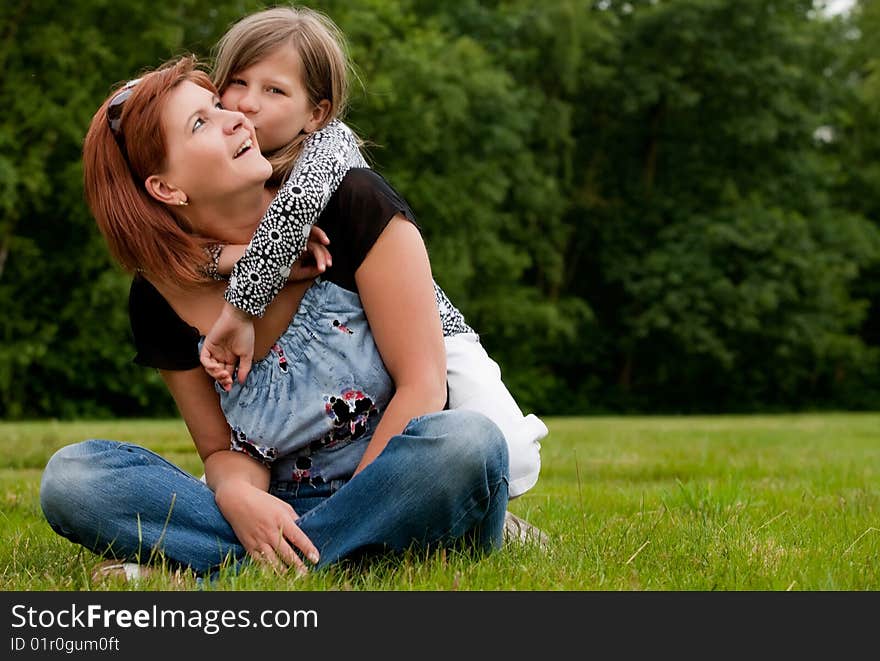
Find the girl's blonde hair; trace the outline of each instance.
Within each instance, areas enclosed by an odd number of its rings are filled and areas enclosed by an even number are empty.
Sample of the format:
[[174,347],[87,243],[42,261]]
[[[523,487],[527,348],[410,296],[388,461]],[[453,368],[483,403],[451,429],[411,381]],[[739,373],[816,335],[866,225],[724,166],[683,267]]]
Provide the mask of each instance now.
[[[321,128],[334,119],[342,118],[347,108],[349,89],[349,74],[354,75],[343,33],[331,19],[318,11],[303,7],[276,7],[249,15],[235,23],[220,40],[214,50],[213,80],[221,95],[235,73],[258,63],[282,46],[291,46],[296,50],[303,65],[303,84],[309,96],[309,102],[315,105],[325,99],[330,102],[331,108]],[[306,135],[300,135],[288,144],[266,155],[273,168],[272,182],[278,183],[290,172],[301,151]]]

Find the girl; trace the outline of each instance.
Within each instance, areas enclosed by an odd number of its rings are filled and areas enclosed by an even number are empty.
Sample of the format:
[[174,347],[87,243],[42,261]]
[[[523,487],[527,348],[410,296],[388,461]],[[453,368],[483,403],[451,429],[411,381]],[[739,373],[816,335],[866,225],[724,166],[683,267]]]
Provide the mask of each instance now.
[[[253,354],[253,318],[261,316],[290,276],[291,266],[304,250],[311,227],[344,175],[353,167],[367,167],[354,134],[340,120],[346,107],[348,62],[341,33],[328,17],[306,8],[274,8],[248,16],[233,26],[218,44],[213,77],[225,108],[242,112],[254,122],[260,147],[273,165],[275,180],[285,182],[240,259],[232,266],[223,312],[206,337],[200,357],[205,368],[227,390],[231,387],[236,367],[239,384],[246,380]],[[480,411],[500,427],[509,445],[511,499],[534,487],[540,471],[540,441],[549,431],[536,415],[524,415],[502,381],[499,366],[488,356],[474,331],[435,282],[434,287],[445,339],[447,362],[448,408]],[[221,262],[219,250],[209,270],[215,274],[241,252],[227,248]],[[317,253],[317,272],[332,264],[332,258]]]

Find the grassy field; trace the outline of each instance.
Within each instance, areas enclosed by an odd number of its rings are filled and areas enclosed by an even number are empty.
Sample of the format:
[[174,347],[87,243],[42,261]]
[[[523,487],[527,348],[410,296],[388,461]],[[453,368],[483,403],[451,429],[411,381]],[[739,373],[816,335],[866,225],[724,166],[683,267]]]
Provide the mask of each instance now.
[[[223,576],[208,589],[227,590],[555,590],[656,591],[682,590],[767,591],[804,590],[864,591],[880,589],[880,414],[812,414],[771,416],[546,418],[551,434],[544,440],[542,477],[535,489],[510,503],[510,509],[546,531],[553,541],[545,553],[532,546],[509,545],[501,552],[478,561],[450,552],[342,567],[297,578],[251,568],[236,576]],[[181,421],[153,421],[0,423],[0,590],[60,590],[197,589],[193,576],[162,573],[135,586],[116,581],[93,582],[89,575],[100,559],[54,534],[42,518],[37,497],[41,469],[55,448],[91,437],[139,442],[197,475],[201,466]]]

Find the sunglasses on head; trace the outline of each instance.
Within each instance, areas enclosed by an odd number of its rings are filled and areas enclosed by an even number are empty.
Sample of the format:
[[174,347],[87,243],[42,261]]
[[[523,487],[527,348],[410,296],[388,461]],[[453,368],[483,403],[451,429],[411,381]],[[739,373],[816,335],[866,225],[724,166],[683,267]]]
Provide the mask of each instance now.
[[121,126],[123,107],[125,102],[131,94],[135,86],[140,82],[141,78],[137,78],[126,83],[123,87],[113,98],[107,106],[107,117],[108,125],[114,137],[121,146],[122,133]]

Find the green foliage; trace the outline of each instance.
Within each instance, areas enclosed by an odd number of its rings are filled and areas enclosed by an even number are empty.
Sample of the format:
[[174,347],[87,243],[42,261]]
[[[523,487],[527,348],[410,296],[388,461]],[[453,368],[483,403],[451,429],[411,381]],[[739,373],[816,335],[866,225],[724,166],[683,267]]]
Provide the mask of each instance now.
[[[347,121],[369,142],[368,157],[411,202],[426,236],[435,277],[476,328],[524,409],[549,414],[604,410],[677,411],[792,409],[811,407],[873,408],[880,405],[880,55],[874,35],[880,27],[880,1],[863,0],[851,17],[825,18],[809,0],[608,0],[598,1],[462,0],[450,4],[423,0],[327,0],[311,5],[331,16],[346,33],[359,76]],[[184,51],[206,56],[229,24],[266,3],[189,0],[151,5],[133,2],[24,0],[0,9],[0,102],[7,111],[0,121],[0,339],[0,418],[170,414],[174,406],[156,374],[133,365],[126,306],[127,278],[112,265],[82,199],[80,148],[91,115],[115,84]]]
[[[880,257],[880,234],[871,226],[856,218],[806,219],[795,212],[767,206],[758,198],[728,204],[713,217],[694,216],[689,222],[665,227],[633,277],[627,283],[627,294],[641,305],[629,317],[637,344],[636,353],[647,344],[653,353],[637,357],[648,369],[648,391],[670,386],[675,388],[673,407],[683,396],[722,410],[757,408],[767,401],[791,407],[804,400],[818,402],[828,398],[836,384],[857,373],[859,366],[871,357],[867,348],[852,332],[864,316],[867,303],[846,296],[860,267]],[[837,233],[829,238],[824,231],[833,223]],[[701,391],[711,382],[711,398]],[[847,246],[857,249],[857,254],[848,254]]]

